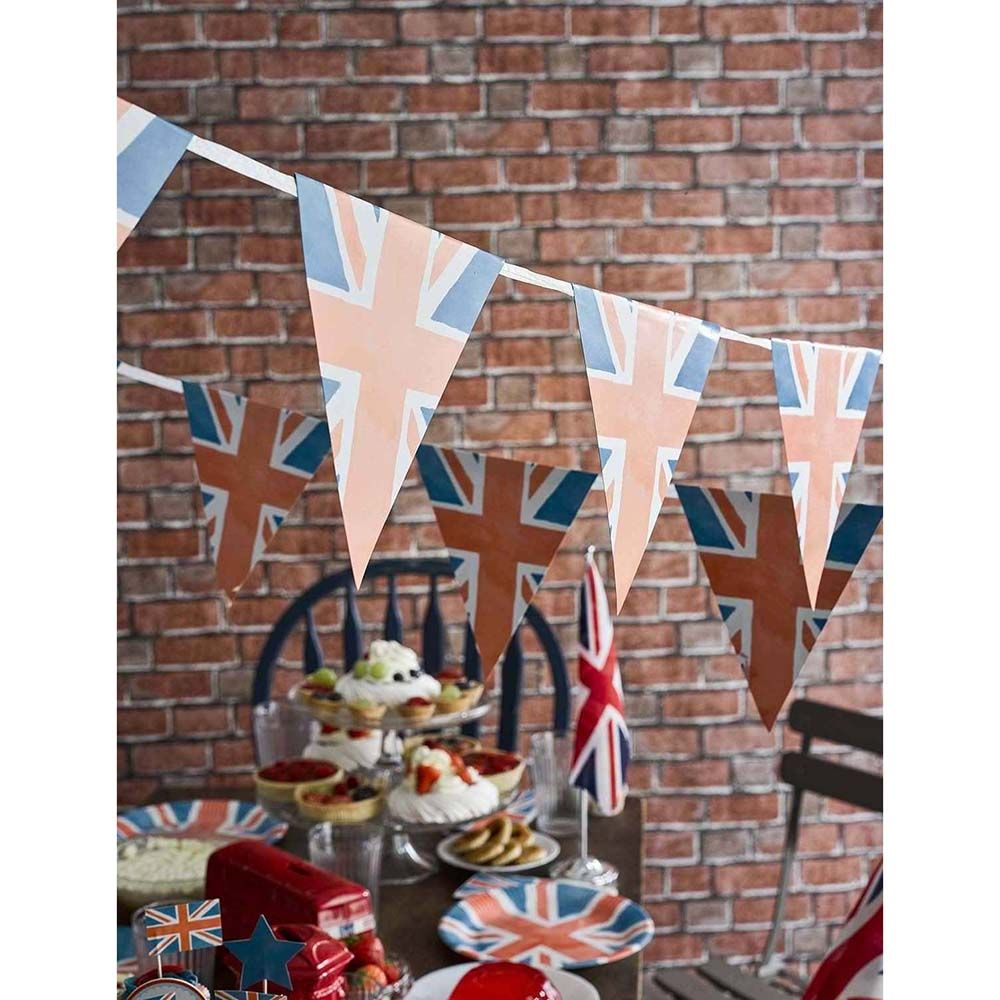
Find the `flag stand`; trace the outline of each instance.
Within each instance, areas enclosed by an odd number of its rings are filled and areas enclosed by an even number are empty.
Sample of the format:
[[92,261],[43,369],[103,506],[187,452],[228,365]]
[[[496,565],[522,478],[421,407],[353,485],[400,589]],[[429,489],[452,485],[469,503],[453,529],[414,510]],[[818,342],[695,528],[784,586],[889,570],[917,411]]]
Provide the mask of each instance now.
[[589,811],[588,792],[579,788],[578,795],[580,848],[578,857],[568,858],[553,866],[551,870],[552,877],[579,882],[598,887],[613,887],[617,882],[619,874],[616,866],[589,855]]

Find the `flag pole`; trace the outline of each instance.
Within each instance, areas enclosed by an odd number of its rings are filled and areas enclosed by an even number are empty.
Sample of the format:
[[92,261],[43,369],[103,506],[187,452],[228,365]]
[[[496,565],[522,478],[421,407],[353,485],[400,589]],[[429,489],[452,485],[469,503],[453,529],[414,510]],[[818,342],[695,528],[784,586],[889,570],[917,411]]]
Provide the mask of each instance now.
[[579,823],[580,831],[580,856],[585,861],[589,857],[588,840],[588,809],[587,792],[583,789],[579,789],[578,792],[580,811]]

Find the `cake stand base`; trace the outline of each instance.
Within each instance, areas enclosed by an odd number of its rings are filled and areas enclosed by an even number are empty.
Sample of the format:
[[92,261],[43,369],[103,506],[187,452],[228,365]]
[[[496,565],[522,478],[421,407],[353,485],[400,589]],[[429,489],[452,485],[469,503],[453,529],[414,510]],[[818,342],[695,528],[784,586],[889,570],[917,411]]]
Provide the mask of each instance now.
[[380,885],[404,885],[415,884],[436,873],[440,868],[435,856],[424,853],[415,846],[407,830],[389,824],[385,831],[384,849]]
[[583,883],[598,887],[609,886],[617,883],[619,873],[615,866],[594,857],[578,857],[570,859],[566,859],[552,866],[550,873],[551,878],[560,878]]

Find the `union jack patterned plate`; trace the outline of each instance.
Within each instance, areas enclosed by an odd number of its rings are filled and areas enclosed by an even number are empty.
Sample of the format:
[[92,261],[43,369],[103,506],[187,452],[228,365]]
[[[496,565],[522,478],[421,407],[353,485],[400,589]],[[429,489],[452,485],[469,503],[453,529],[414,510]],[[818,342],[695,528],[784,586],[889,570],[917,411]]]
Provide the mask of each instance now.
[[504,874],[497,872],[481,872],[472,876],[460,885],[453,893],[453,899],[463,899],[467,897],[490,889],[501,888],[514,888],[534,884],[541,879],[537,876],[532,876],[513,874]]
[[653,936],[654,923],[643,908],[630,899],[595,888],[558,880],[540,879],[530,884],[485,890],[457,902],[441,918],[438,930],[443,942],[460,954],[479,960],[524,962],[547,968],[583,968],[617,961],[643,949]]
[[278,843],[288,831],[288,824],[271,816],[255,803],[246,801],[205,799],[156,804],[127,811],[117,816],[117,839],[119,843],[136,837],[153,835],[168,836],[212,837],[263,840],[269,843]]

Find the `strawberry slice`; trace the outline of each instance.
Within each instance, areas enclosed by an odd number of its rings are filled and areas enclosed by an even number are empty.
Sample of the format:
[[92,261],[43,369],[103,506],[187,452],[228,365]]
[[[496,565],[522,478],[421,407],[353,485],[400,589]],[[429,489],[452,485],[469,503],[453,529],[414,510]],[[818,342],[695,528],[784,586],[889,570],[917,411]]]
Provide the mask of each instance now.
[[468,785],[472,785],[474,781],[466,765],[459,754],[453,751],[448,751],[456,774],[460,777],[462,781]]
[[432,787],[441,776],[441,772],[436,768],[430,765],[425,764],[421,764],[417,766],[416,775],[416,789],[417,793],[422,795],[430,792]]

